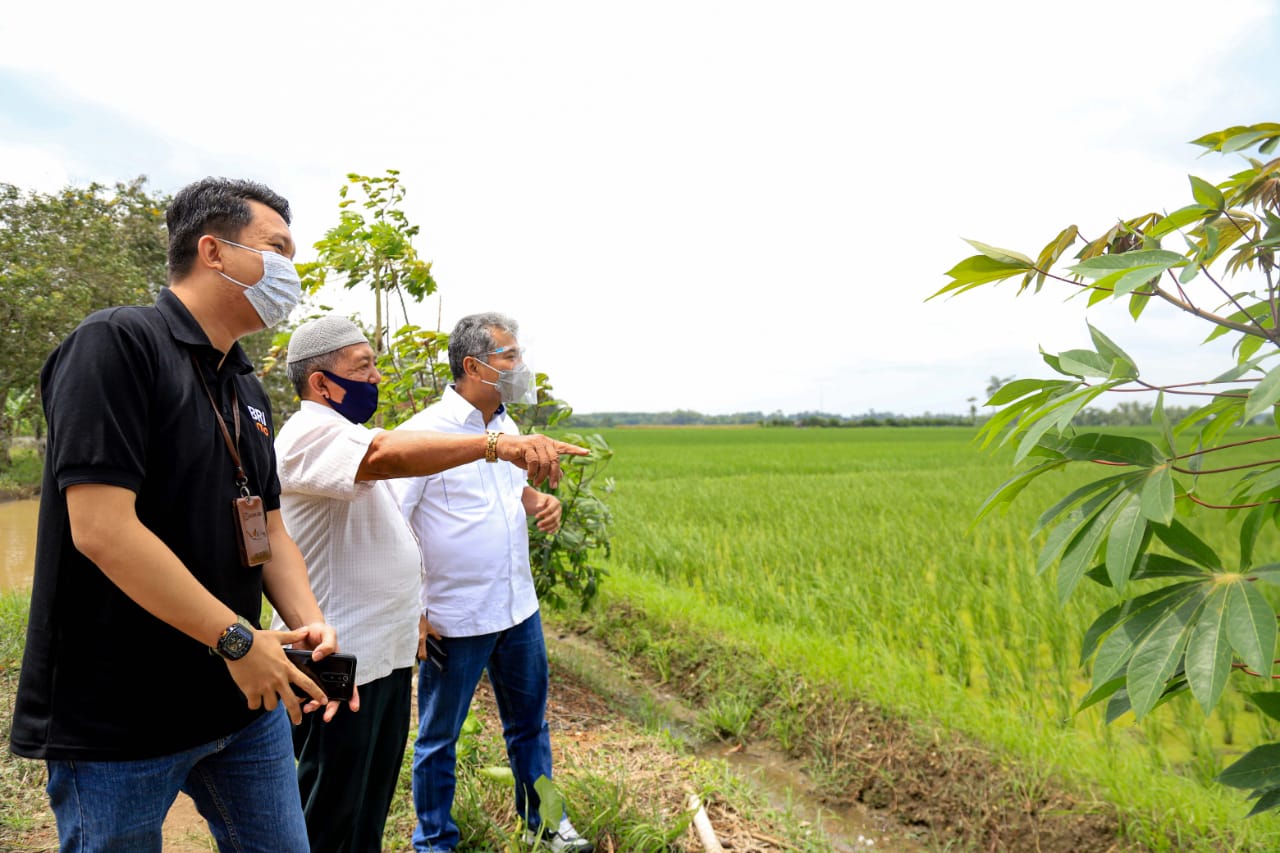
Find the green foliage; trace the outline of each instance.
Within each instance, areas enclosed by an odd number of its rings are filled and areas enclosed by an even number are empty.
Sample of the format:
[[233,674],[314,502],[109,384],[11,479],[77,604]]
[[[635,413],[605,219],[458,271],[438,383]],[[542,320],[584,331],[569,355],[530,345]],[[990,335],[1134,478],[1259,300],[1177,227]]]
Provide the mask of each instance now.
[[[602,476],[614,453],[600,434],[565,433],[559,436],[564,441],[590,449],[588,456],[561,458],[563,476],[555,491],[543,482],[538,490],[555,493],[562,503],[561,528],[554,534],[546,534],[530,524],[530,560],[539,599],[558,607],[566,604],[562,589],[571,594],[585,610],[597,594],[600,582],[607,573],[600,561],[609,558],[611,513],[603,497],[613,493],[614,480]],[[512,413],[524,433],[552,429],[571,414],[572,408],[554,396],[553,389],[545,374],[537,373],[537,402],[530,405],[511,405]]]
[[419,232],[418,225],[411,225],[401,207],[406,193],[397,170],[388,169],[385,175],[373,177],[352,173],[347,175],[348,183],[340,189],[339,224],[328,230],[323,238],[315,244],[317,261],[297,265],[307,293],[314,294],[334,275],[345,289],[368,288],[374,296],[375,320],[372,341],[376,352],[383,353],[387,350],[385,338],[394,302],[405,315],[405,296],[419,303],[437,289],[431,273],[431,263],[420,258],[412,242]]
[[38,437],[42,424],[36,392],[39,370],[50,351],[92,311],[112,305],[149,303],[165,282],[167,241],[163,213],[169,199],[149,194],[142,176],[130,182],[107,186],[94,183],[85,188],[69,187],[52,194],[22,191],[12,185],[0,183],[0,471],[9,466],[9,447],[16,423],[22,423]]
[[[1103,466],[1107,473],[1069,492],[1041,515],[1033,533],[1046,533],[1037,569],[1057,568],[1059,596],[1064,602],[1085,578],[1126,597],[1097,617],[1085,635],[1082,656],[1093,661],[1092,683],[1082,707],[1106,700],[1109,721],[1131,711],[1138,720],[1179,693],[1189,691],[1207,715],[1217,706],[1232,671],[1263,679],[1272,677],[1277,632],[1274,599],[1259,586],[1280,579],[1280,564],[1254,565],[1259,533],[1280,521],[1280,461],[1259,450],[1280,435],[1241,438],[1243,427],[1261,414],[1280,424],[1280,372],[1271,369],[1280,344],[1280,283],[1275,272],[1280,241],[1280,159],[1265,161],[1242,152],[1272,153],[1280,141],[1280,123],[1228,128],[1193,141],[1211,152],[1242,154],[1243,168],[1218,185],[1190,176],[1191,203],[1169,212],[1147,213],[1123,220],[1088,241],[1073,224],[1054,237],[1033,261],[1024,255],[969,240],[979,252],[949,270],[950,281],[934,297],[1019,278],[1019,293],[1052,280],[1077,289],[1090,305],[1103,300],[1124,300],[1136,321],[1155,302],[1190,314],[1211,325],[1206,341],[1225,336],[1232,341],[1236,364],[1217,376],[1160,387],[1141,378],[1137,365],[1118,345],[1090,325],[1091,348],[1041,354],[1055,377],[1012,381],[993,394],[988,404],[998,409],[980,430],[984,446],[1011,446],[1020,471],[987,499],[978,516],[1006,506],[1034,480],[1070,466]],[[1084,404],[1109,391],[1159,391],[1151,416],[1157,440],[1079,431],[1073,420]],[[1257,747],[1219,777],[1226,784],[1249,789],[1258,801],[1253,813],[1280,807],[1280,743]],[[1219,554],[1202,536],[1232,519],[1240,519],[1238,554]],[[1165,413],[1165,398],[1189,394],[1205,400],[1176,422]],[[1233,452],[1233,464],[1210,465],[1220,452]],[[1061,261],[1078,244],[1072,262]]]

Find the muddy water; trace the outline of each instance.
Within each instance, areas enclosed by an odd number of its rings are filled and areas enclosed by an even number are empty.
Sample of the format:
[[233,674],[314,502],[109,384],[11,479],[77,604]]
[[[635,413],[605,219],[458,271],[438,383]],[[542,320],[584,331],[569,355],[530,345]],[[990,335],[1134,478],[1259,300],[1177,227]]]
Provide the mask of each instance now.
[[0,591],[24,591],[30,589],[34,563],[37,517],[39,503],[38,499],[0,502]]

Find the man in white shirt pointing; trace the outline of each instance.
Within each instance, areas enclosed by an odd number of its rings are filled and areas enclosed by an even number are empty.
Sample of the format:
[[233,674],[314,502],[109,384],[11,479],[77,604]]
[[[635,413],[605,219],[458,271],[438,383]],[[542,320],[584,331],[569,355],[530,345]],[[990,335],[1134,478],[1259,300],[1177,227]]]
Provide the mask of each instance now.
[[[563,816],[556,825],[542,827],[535,781],[552,775],[550,738],[545,716],[548,682],[548,663],[529,558],[527,518],[547,533],[559,529],[561,510],[559,499],[530,487],[523,472],[489,453],[484,460],[432,475],[400,481],[401,508],[416,534],[423,560],[422,604],[424,619],[418,691],[419,728],[413,766],[413,797],[419,820],[412,840],[416,851],[453,851],[461,836],[450,814],[455,790],[456,742],[481,674],[487,668],[498,706],[515,784],[515,808],[526,825],[525,842],[545,849],[589,853],[593,848]],[[435,405],[409,419],[395,431],[420,429],[485,438],[490,447],[510,440],[520,433],[505,408],[506,403],[533,402],[534,382],[517,339],[517,323],[501,314],[490,313],[463,317],[450,335],[449,358],[454,382]],[[425,649],[428,635],[436,648]]]

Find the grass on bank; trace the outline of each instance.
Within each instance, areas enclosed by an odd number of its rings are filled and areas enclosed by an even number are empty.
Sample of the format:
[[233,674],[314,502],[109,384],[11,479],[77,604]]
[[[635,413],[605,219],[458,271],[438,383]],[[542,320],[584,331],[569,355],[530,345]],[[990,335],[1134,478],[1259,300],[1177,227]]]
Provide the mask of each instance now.
[[[821,692],[867,700],[904,716],[966,734],[1023,767],[1027,778],[1055,778],[1116,805],[1128,837],[1153,849],[1280,850],[1280,821],[1273,814],[1245,820],[1249,805],[1240,793],[1211,783],[1212,776],[1251,745],[1279,737],[1269,723],[1244,703],[1240,690],[1268,690],[1272,686],[1234,677],[1220,709],[1206,722],[1189,696],[1171,702],[1135,726],[1131,716],[1107,727],[1098,708],[1077,715],[1075,708],[1088,685],[1088,672],[1077,665],[1080,639],[1092,618],[1114,602],[1109,591],[1085,584],[1064,607],[1056,599],[1052,575],[1035,575],[1036,544],[1026,541],[1038,513],[1071,487],[1071,474],[1049,478],[1029,489],[1009,512],[969,528],[980,503],[1009,475],[1007,460],[978,452],[969,430],[703,430],[602,430],[616,453],[610,472],[619,485],[609,501],[615,517],[614,548],[603,603],[628,602],[647,622],[652,644],[636,639],[660,673],[664,643],[731,638]],[[1226,520],[1210,541],[1230,555],[1235,534]],[[1273,531],[1258,550],[1279,550]]]

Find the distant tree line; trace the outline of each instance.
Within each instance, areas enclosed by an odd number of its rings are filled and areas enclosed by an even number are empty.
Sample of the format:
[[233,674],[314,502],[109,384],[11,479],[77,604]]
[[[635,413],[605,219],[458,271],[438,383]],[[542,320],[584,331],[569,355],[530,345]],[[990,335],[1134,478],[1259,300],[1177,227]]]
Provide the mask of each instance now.
[[[678,409],[658,412],[626,412],[574,413],[563,423],[566,427],[578,429],[629,426],[706,426],[747,425],[769,427],[814,428],[971,426],[985,422],[986,415],[975,412],[955,414],[925,412],[916,416],[871,409],[861,414],[849,415],[812,411],[787,414],[779,410],[767,414],[757,411],[717,415],[709,415],[691,410]],[[1085,408],[1072,421],[1079,426],[1139,426],[1150,423],[1154,404],[1143,402],[1122,402],[1111,409]],[[1171,422],[1177,422],[1194,411],[1194,407],[1166,407],[1165,412]]]

